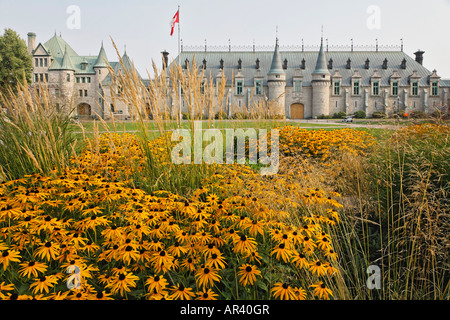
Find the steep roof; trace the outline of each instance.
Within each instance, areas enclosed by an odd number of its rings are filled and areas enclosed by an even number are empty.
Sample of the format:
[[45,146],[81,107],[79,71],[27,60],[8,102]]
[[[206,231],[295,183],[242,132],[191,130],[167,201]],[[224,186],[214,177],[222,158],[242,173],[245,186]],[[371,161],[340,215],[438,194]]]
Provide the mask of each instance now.
[[75,71],[75,68],[69,54],[67,47],[66,48],[62,61],[61,65],[59,69],[64,70],[71,70]]
[[50,54],[55,58],[63,58],[64,55],[66,51],[67,51],[70,57],[79,56],[61,36],[57,36],[55,32],[55,35],[43,45],[47,51],[47,52],[50,51]]
[[328,69],[326,58],[324,51],[323,44],[323,37],[321,40],[321,44],[317,60],[315,69],[313,73],[314,74],[325,74],[329,75],[330,73]]
[[269,74],[284,74],[285,72],[282,65],[282,62],[279,50],[278,39],[276,41],[275,49],[272,61],[271,67],[268,73]]
[[[408,81],[414,70],[417,70],[417,74],[420,78],[420,85],[428,87],[428,77],[433,73],[402,51],[330,51],[326,53],[326,60],[333,59],[333,69],[329,70],[332,76],[337,69],[342,77],[342,85],[349,86],[353,75],[356,69],[361,77],[362,85],[369,86],[372,75],[377,69],[382,86],[388,86],[391,75],[396,69],[400,78],[400,85],[409,85]],[[274,51],[219,52],[185,51],[180,54],[180,61],[183,66],[187,58],[191,64],[194,59],[201,72],[201,61],[206,60],[207,64],[205,75],[215,77],[220,73],[220,60],[223,59],[224,71],[229,84],[233,74],[237,75],[238,59],[242,59],[242,68],[241,72],[246,86],[254,86],[254,77],[262,77],[267,85],[267,75],[272,67]],[[302,60],[305,59],[305,69],[301,70],[304,85],[309,86],[312,79],[312,73],[316,70],[319,52],[307,51],[289,51],[285,52],[279,51],[281,60],[287,59],[288,65],[286,72],[288,87],[293,85],[293,77],[302,64]],[[260,72],[255,67],[257,58],[260,60]],[[388,59],[387,69],[382,69],[384,59]],[[401,69],[402,59],[406,59],[406,69]],[[365,63],[368,58],[370,62],[369,69],[365,69]],[[351,60],[351,69],[346,68],[348,58]]]
[[105,51],[103,46],[103,42],[102,41],[102,45],[97,59],[95,63],[94,68],[101,67],[108,67],[108,59]]
[[[128,56],[126,52],[125,52],[121,59],[122,61],[123,62],[121,63],[119,62],[110,63],[112,68],[116,74],[120,72],[125,70],[129,71],[133,70],[133,63],[129,56]],[[105,78],[102,83],[103,85],[107,85],[111,83],[112,79],[110,74],[108,74]],[[142,80],[142,78],[138,71],[136,70],[138,78]],[[123,67],[122,64],[123,63]]]

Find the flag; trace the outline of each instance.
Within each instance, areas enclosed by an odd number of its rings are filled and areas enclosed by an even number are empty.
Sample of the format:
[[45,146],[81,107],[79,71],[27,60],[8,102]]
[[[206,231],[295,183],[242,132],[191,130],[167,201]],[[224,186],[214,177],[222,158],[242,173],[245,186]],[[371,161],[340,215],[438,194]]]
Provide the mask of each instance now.
[[179,23],[179,11],[178,9],[177,13],[176,13],[171,21],[171,33],[170,35],[172,36],[174,32],[174,28],[176,23]]

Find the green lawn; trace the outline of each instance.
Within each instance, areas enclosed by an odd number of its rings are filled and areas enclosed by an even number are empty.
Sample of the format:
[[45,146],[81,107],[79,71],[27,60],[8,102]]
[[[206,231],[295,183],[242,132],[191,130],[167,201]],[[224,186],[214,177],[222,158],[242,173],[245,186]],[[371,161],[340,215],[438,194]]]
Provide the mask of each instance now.
[[[339,124],[307,123],[302,123],[280,120],[252,120],[248,121],[230,120],[223,120],[209,121],[205,120],[203,123],[203,128],[219,128],[217,129],[234,128],[236,129],[241,128],[270,129],[277,127],[294,126],[305,128],[330,128],[343,127]],[[129,132],[135,132],[139,130],[139,126],[137,122],[133,121],[124,121],[108,122],[104,123],[91,121],[93,122],[80,122],[86,132],[89,133],[93,132],[94,125],[98,126],[98,130],[101,132],[113,131],[122,132],[124,131]],[[163,127],[167,130],[171,130],[178,127],[177,122],[173,121],[163,121]],[[145,121],[148,130],[153,131],[159,131],[159,127],[155,121]],[[192,121],[182,121],[182,128],[190,128],[192,125]],[[75,132],[81,132],[82,130],[78,125],[74,124],[73,127]]]

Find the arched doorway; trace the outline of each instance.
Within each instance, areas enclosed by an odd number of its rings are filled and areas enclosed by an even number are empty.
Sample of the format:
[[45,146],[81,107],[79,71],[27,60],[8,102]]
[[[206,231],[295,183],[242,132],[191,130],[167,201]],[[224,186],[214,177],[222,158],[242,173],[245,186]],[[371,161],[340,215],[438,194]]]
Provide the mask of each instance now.
[[291,105],[290,116],[291,114],[291,119],[304,119],[304,105],[299,103],[298,103]]
[[81,116],[90,116],[92,111],[91,108],[91,106],[85,103],[81,103],[83,104],[78,105],[77,111],[78,109],[78,115]]

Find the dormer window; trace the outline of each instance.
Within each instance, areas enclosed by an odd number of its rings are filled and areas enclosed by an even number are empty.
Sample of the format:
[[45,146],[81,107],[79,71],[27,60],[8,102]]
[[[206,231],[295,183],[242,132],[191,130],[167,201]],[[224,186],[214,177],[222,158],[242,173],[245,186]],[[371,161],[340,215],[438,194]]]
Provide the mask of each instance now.
[[255,94],[258,95],[262,95],[262,80],[255,80]]
[[413,81],[412,84],[412,96],[418,96],[419,94],[419,85],[418,81]]
[[302,89],[302,81],[300,80],[294,80],[294,92],[299,93],[301,93]]
[[341,91],[341,84],[340,80],[335,80],[333,84],[333,93],[335,96],[339,96]]
[[238,95],[242,95],[243,93],[243,80],[237,80],[236,83],[236,94]]
[[372,84],[372,95],[377,96],[379,95],[380,89],[380,83],[377,79],[377,81],[373,81]]
[[434,81],[433,83],[432,81],[431,88],[431,95],[434,96],[438,96],[439,94],[439,88],[438,84],[440,84],[436,81]]
[[397,81],[393,81],[392,84],[392,95],[394,96],[398,96],[399,90],[399,82]]
[[286,70],[287,70],[288,66],[288,61],[286,58],[283,63],[283,69]]
[[360,93],[360,84],[359,80],[355,80],[353,83],[353,95],[359,95]]

